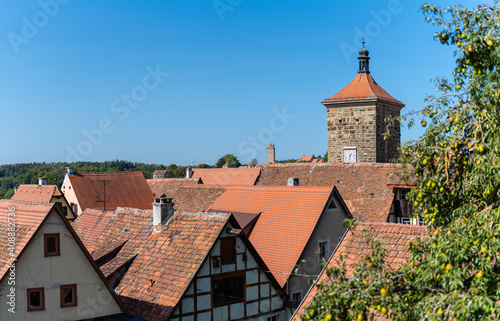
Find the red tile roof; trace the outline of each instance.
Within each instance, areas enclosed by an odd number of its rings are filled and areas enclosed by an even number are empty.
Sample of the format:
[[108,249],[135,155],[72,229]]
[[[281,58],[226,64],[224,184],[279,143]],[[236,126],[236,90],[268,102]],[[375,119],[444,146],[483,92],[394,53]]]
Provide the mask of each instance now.
[[261,169],[253,167],[251,168],[231,168],[201,169],[197,168],[193,169],[193,178],[201,178],[203,184],[210,185],[243,185],[250,186],[255,184],[259,177],[261,173]]
[[322,101],[322,104],[327,105],[334,103],[339,103],[361,101],[377,101],[389,103],[396,105],[403,108],[405,105],[387,93],[383,88],[378,85],[369,73],[358,73],[350,83],[338,93],[331,97]]
[[[18,258],[25,248],[28,243],[34,235],[53,207],[53,203],[32,203],[7,200],[0,200],[0,240],[3,240],[0,243],[0,282],[5,276],[7,271],[13,260]],[[9,223],[15,223],[15,250],[11,252],[8,245],[8,232]],[[15,216],[9,215],[9,213],[14,213]]]
[[58,187],[54,185],[42,185],[42,186],[35,184],[23,184],[18,187],[16,192],[11,198],[12,201],[27,201],[37,203],[47,203],[51,202],[53,196],[62,196],[62,193]]
[[196,185],[202,183],[200,178],[166,178],[162,179],[148,179],[147,181],[154,195],[157,197],[161,196],[163,193],[168,198],[172,198],[176,192],[179,187],[184,186],[191,186]]
[[210,211],[250,212],[254,213],[261,212],[259,217],[249,238],[251,242],[279,283],[283,287],[304,249],[332,192],[332,188],[318,187],[271,187],[257,186],[245,187],[227,187],[226,191],[214,201],[211,207]]
[[318,164],[310,164],[306,163],[300,164],[289,164],[269,165],[264,169],[258,184],[262,186],[282,186],[287,185],[287,180],[292,177],[299,178],[299,186],[336,186],[353,216],[361,221],[386,222],[394,197],[393,184],[403,184],[397,174],[402,172],[401,166],[396,164],[333,164],[326,163]]
[[197,213],[207,211],[215,200],[225,191],[225,187],[217,186],[207,186],[202,184],[185,187],[184,185],[177,189],[177,190],[173,197],[174,209],[178,212]]
[[[103,173],[77,173],[68,176],[82,211],[88,208],[99,209],[104,209],[104,204],[107,211],[112,211],[119,207],[130,207],[142,209],[152,209],[152,204],[154,197],[152,192],[142,172],[137,171],[131,172]],[[105,196],[104,193],[104,180],[106,183]],[[105,199],[108,203],[102,203]]]
[[[330,282],[326,273],[326,269],[336,266],[341,256],[347,254],[346,265],[348,277],[352,276],[354,270],[352,265],[361,261],[366,255],[370,254],[370,249],[367,245],[364,237],[362,231],[367,228],[372,230],[372,235],[378,240],[382,242],[384,247],[387,251],[386,261],[391,268],[396,269],[410,257],[411,253],[408,248],[408,246],[411,240],[428,235],[427,227],[411,225],[387,223],[361,223],[352,231],[348,231],[335,251],[329,260],[326,267],[317,279],[316,283]],[[299,307],[293,319],[298,321],[301,314],[313,299],[317,292],[316,286],[313,286]]]
[[[133,315],[140,315],[146,320],[165,320],[179,301],[230,217],[230,214],[175,214],[162,232],[157,234],[152,234],[152,211],[126,208],[118,208],[115,212],[107,213],[99,211],[87,210],[78,217],[73,224],[76,230],[86,242],[94,258],[102,257],[122,245],[115,257],[100,268],[107,277],[126,263],[134,259],[117,288],[122,300]],[[85,237],[85,233],[92,233],[95,222],[107,222],[105,227],[100,228],[99,237],[90,242],[90,238]]]
[[298,163],[305,162],[309,163],[314,161],[317,158],[313,155],[308,155],[310,156],[303,156],[297,160]]

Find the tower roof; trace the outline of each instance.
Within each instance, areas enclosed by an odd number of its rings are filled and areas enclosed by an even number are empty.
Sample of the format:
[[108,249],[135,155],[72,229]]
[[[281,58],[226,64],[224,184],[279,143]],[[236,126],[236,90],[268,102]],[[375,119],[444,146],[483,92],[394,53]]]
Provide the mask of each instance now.
[[369,73],[358,73],[354,79],[348,85],[335,95],[321,102],[325,105],[336,103],[341,103],[365,101],[377,101],[389,103],[403,108],[405,105],[387,93],[382,87],[378,85]]

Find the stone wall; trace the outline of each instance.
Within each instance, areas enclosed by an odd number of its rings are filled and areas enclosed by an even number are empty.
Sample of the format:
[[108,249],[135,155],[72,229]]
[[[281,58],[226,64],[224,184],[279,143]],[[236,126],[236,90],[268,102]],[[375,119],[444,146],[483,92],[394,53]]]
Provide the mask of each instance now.
[[373,102],[364,102],[362,103],[338,104],[334,107],[327,107],[328,149],[329,162],[336,163],[343,163],[343,151],[344,147],[357,147],[357,163],[387,163],[391,159],[397,157],[397,149],[400,145],[400,129],[398,125],[391,133],[391,138],[387,140],[382,139],[385,131],[385,126],[384,119],[391,115],[398,117],[400,108]]

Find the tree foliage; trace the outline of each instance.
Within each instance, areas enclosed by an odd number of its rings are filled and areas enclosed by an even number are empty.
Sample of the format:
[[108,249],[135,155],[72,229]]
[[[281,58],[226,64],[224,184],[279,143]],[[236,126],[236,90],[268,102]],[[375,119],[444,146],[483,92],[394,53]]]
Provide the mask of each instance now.
[[400,161],[415,180],[416,189],[408,196],[415,206],[415,215],[423,217],[429,228],[430,236],[410,244],[411,256],[408,262],[395,271],[391,271],[384,263],[384,253],[377,241],[366,237],[374,252],[355,265],[356,274],[348,279],[341,265],[328,271],[332,282],[319,287],[318,295],[301,318],[308,320],[363,320],[386,316],[394,320],[494,320],[500,317],[500,257],[500,212],[498,208],[500,197],[500,35],[500,9],[498,0],[493,5],[483,5],[471,10],[459,6],[447,7],[423,5],[422,9],[428,20],[440,29],[434,36],[441,44],[456,46],[456,65],[453,79],[436,79],[438,95],[428,97],[426,107],[411,117],[410,125],[415,124],[415,116],[427,130],[422,137],[402,147]]
[[231,168],[236,168],[240,166],[241,164],[237,158],[237,157],[232,154],[227,154],[223,156],[217,161],[216,166],[218,168],[222,168],[225,164],[227,162]]

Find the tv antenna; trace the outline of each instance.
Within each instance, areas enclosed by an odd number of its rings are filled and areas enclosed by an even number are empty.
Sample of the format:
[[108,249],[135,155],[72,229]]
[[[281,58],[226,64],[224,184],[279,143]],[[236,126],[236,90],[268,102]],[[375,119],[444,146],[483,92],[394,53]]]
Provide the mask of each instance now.
[[108,199],[106,199],[106,183],[110,183],[112,181],[108,180],[102,180],[103,186],[103,200],[99,200],[99,193],[97,193],[96,198],[96,203],[103,203],[103,210],[106,211],[106,203],[110,202],[110,200]]

